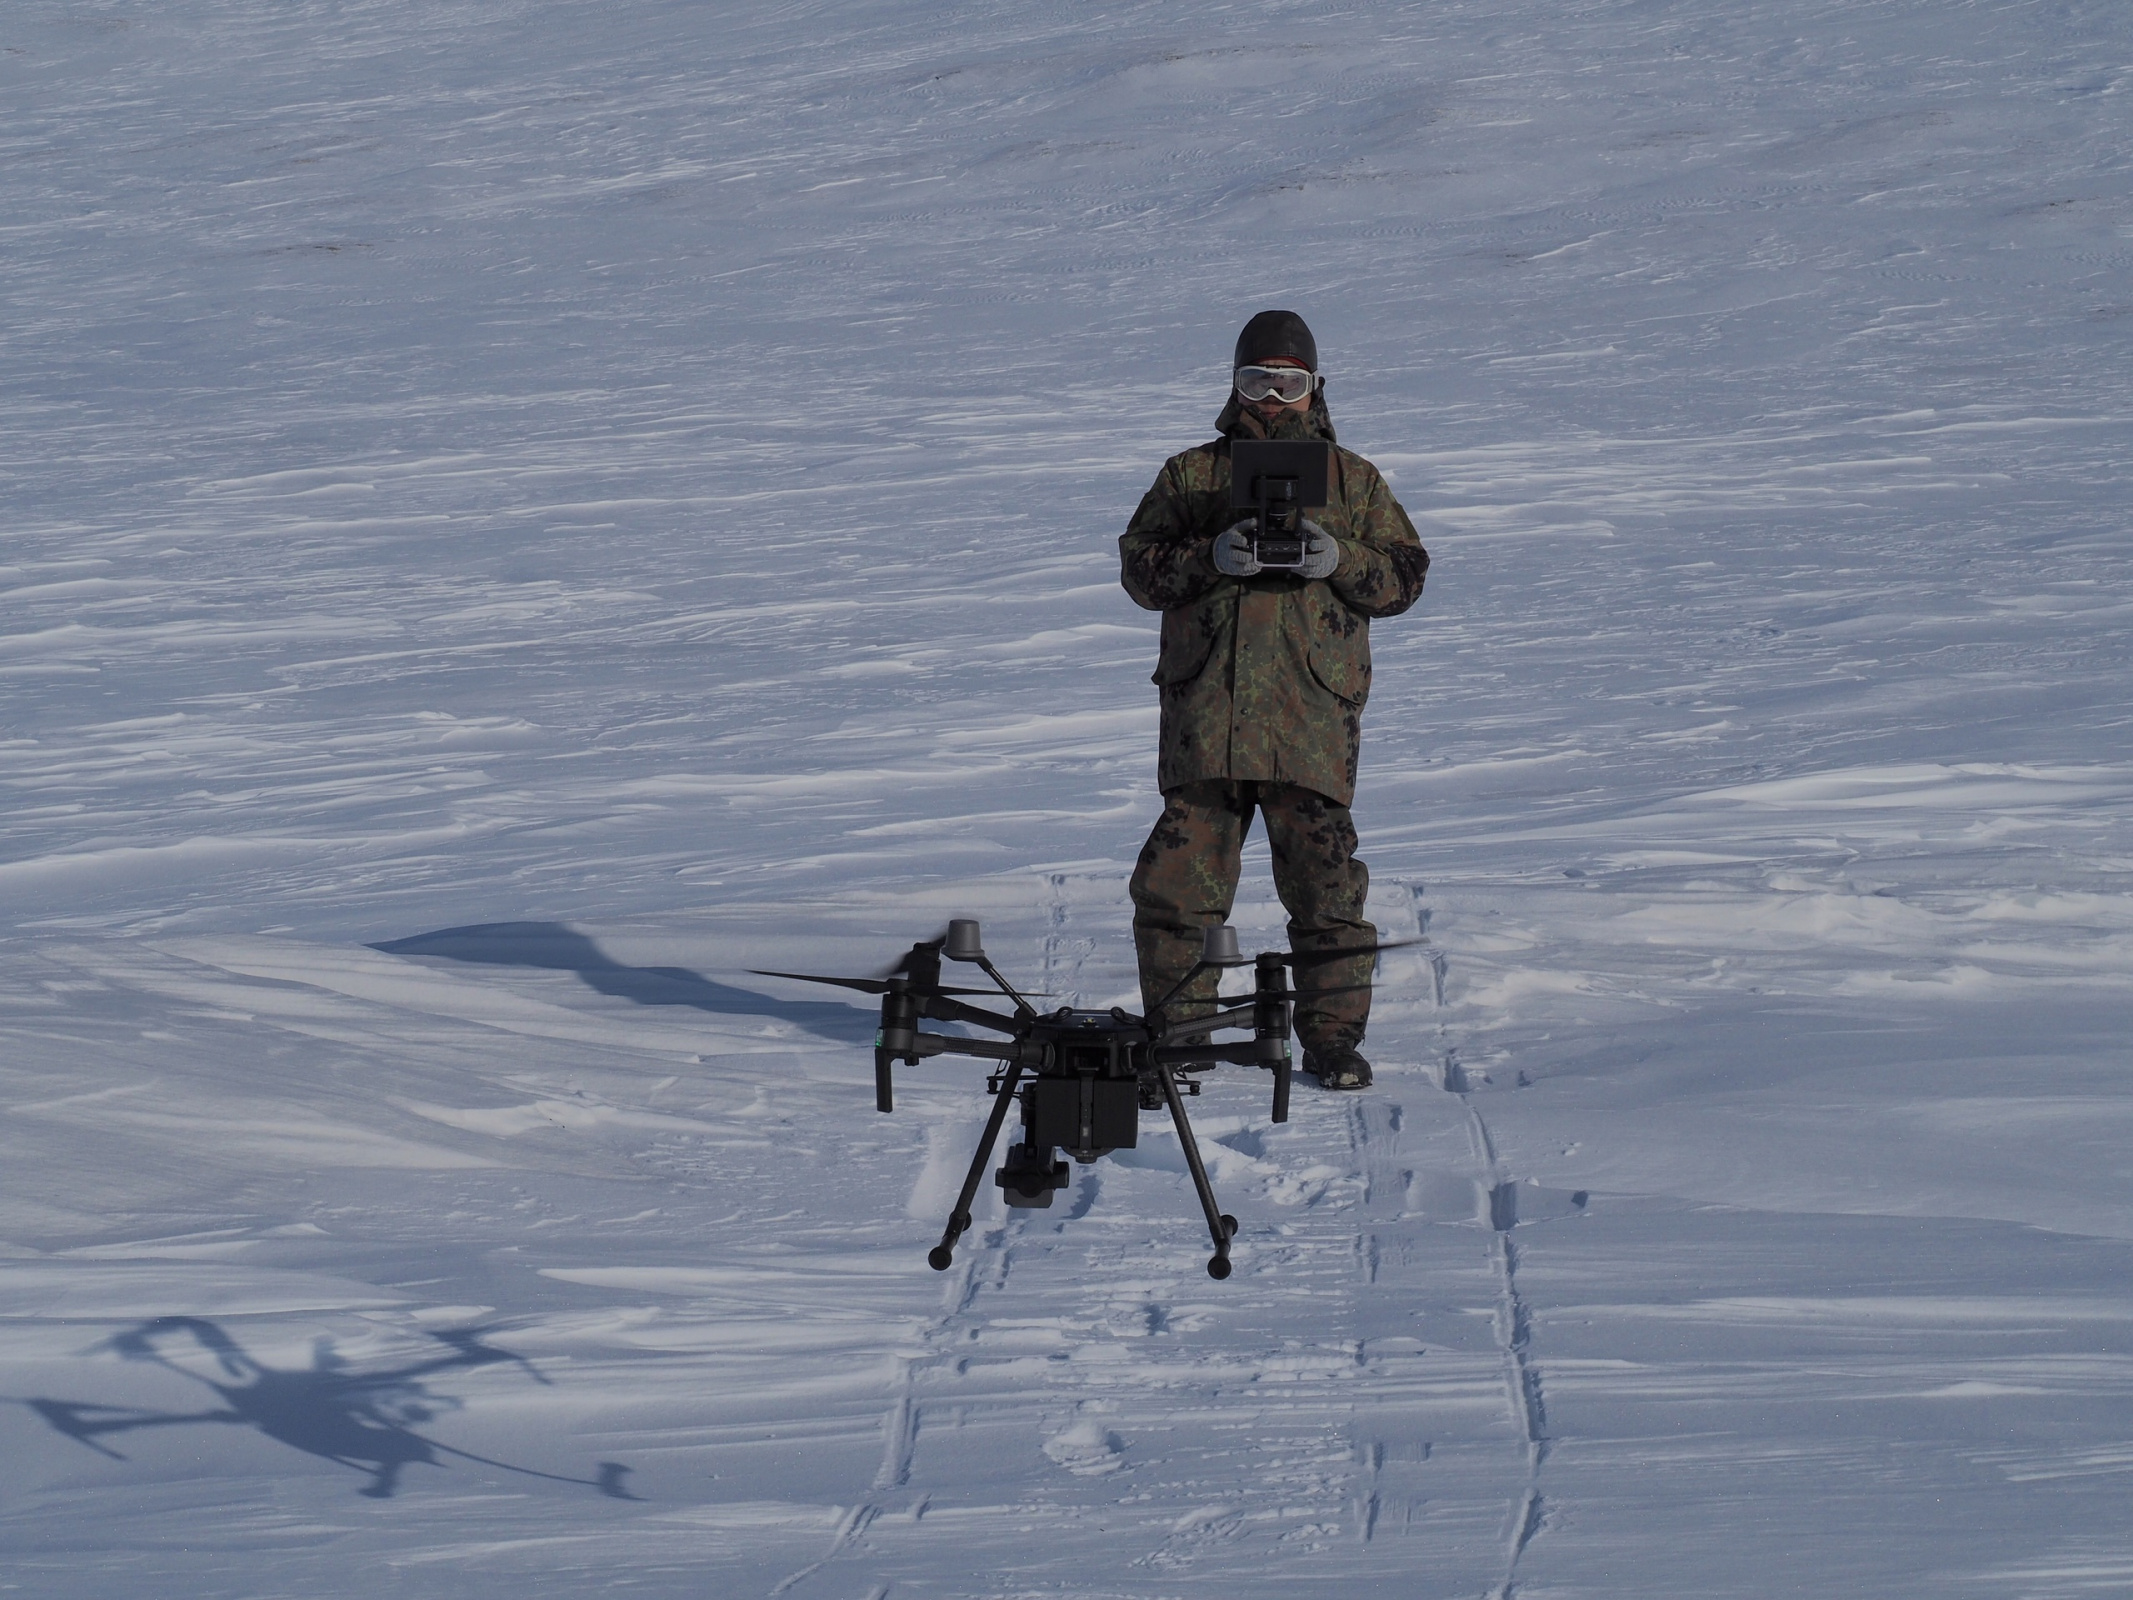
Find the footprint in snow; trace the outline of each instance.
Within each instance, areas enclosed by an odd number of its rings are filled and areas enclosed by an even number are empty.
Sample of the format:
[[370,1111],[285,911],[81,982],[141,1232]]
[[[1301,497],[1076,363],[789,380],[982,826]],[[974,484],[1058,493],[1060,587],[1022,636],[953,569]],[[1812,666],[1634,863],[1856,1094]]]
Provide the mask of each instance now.
[[1110,1473],[1123,1466],[1123,1443],[1116,1434],[1108,1431],[1094,1420],[1081,1420],[1045,1441],[1044,1453],[1058,1465],[1075,1475],[1094,1476]]

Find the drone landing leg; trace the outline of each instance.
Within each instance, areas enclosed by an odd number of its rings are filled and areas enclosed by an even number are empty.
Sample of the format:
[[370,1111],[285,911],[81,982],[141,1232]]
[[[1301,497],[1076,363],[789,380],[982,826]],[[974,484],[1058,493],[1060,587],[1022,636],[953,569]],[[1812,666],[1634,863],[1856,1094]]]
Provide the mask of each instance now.
[[1230,1241],[1238,1226],[1235,1219],[1221,1212],[1213,1192],[1171,1068],[1166,1064],[1159,1064],[1157,1071],[1210,1231],[1215,1250],[1207,1265],[1209,1275],[1218,1280],[1225,1279],[1232,1273],[1229,1255]]
[[1023,1067],[1018,1063],[1009,1066],[957,1201],[939,1245],[929,1252],[928,1261],[935,1270],[945,1271],[952,1265],[954,1244],[973,1225],[970,1207],[987,1168],[1009,1109],[1014,1103],[1015,1091]]

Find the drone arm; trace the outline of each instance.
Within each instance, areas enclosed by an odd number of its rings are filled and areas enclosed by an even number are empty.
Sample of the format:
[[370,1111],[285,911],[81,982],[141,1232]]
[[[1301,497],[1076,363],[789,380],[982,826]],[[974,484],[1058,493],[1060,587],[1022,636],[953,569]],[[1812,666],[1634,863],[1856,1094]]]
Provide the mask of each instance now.
[[1246,1066],[1277,1067],[1280,1045],[1257,1040],[1234,1043],[1160,1047],[1154,1052],[1155,1060],[1176,1070],[1188,1071],[1224,1063]]
[[1240,1001],[1208,1015],[1165,1024],[1155,1036],[1154,1043],[1159,1047],[1169,1046],[1171,1041],[1228,1027],[1252,1027],[1254,1020],[1254,1005],[1248,1001]]
[[[1286,980],[1284,957],[1270,952],[1257,958],[1254,991],[1208,1016],[1167,1024],[1154,1035],[1152,1055],[1159,1064],[1177,1071],[1223,1063],[1264,1066],[1275,1074],[1272,1121],[1287,1122],[1293,1070],[1289,1046],[1290,1031],[1289,1004],[1295,997]],[[1197,1034],[1204,1035],[1225,1027],[1250,1028],[1254,1036],[1249,1043],[1173,1043]]]
[[919,1060],[945,1054],[963,1055],[1013,1065],[1034,1066],[1041,1057],[1041,1048],[1031,1046],[1022,1041],[1000,1041],[958,1038],[909,1030],[893,1046],[886,1042],[889,1034],[884,1030],[884,1042],[875,1048],[877,1109],[885,1113],[893,1110],[891,1063],[898,1060],[915,1065]]
[[1007,982],[990,961],[981,954],[975,958],[977,964],[999,987],[1014,1004],[1018,1018],[1025,1019],[1033,1018],[1036,1014],[1034,1008]]
[[944,996],[932,995],[924,998],[918,1014],[934,1020],[963,1022],[1000,1032],[1013,1034],[1018,1029],[1019,1021]]
[[880,1030],[875,1047],[875,1076],[877,1109],[885,1114],[893,1110],[892,1063],[899,1059],[914,1065],[922,1058],[947,1052],[987,1055],[994,1059],[1015,1060],[1013,1046],[990,1046],[984,1049],[971,1049],[982,1041],[957,1040],[918,1031],[920,1017],[946,1021],[960,1021],[1012,1034],[1017,1024],[1011,1019],[967,1005],[945,995],[914,990],[906,979],[894,976],[882,993]]
[[1021,1041],[1000,1041],[958,1038],[938,1035],[921,1034],[916,1037],[922,1042],[923,1053],[930,1056],[944,1053],[968,1056],[1011,1064],[1019,1063],[1025,1066],[1034,1066],[1037,1060],[1030,1054],[1031,1048]]
[[1149,1008],[1148,1014],[1151,1020],[1157,1016],[1193,982],[1206,971],[1218,969],[1204,959],[1194,965],[1155,1005]]

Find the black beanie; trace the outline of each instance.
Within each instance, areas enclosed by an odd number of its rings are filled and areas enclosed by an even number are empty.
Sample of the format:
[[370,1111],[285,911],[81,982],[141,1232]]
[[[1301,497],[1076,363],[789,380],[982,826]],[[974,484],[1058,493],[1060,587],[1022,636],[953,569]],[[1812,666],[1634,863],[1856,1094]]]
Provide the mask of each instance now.
[[1252,317],[1238,337],[1233,367],[1260,364],[1275,358],[1288,358],[1300,361],[1315,372],[1318,366],[1315,339],[1303,319],[1293,311],[1267,309]]

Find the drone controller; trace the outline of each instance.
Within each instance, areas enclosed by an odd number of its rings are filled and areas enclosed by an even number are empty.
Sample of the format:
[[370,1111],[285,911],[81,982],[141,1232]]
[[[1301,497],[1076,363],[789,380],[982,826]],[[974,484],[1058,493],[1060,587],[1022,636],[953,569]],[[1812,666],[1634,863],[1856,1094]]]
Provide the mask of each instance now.
[[1324,442],[1238,439],[1231,441],[1231,508],[1255,513],[1251,545],[1262,570],[1295,570],[1303,565],[1305,551],[1304,512],[1328,504],[1330,449]]

